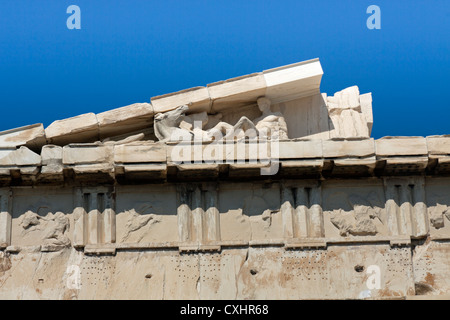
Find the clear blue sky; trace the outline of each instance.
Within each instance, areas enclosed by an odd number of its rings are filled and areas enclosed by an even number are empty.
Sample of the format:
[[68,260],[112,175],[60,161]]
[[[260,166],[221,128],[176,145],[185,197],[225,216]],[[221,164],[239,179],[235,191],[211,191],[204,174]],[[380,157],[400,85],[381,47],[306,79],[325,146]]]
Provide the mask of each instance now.
[[[353,85],[358,85],[362,93],[373,92],[374,126],[372,134],[375,138],[390,135],[418,135],[450,134],[450,4],[449,0],[372,0],[307,1],[293,0],[208,0],[70,0],[0,0],[0,103],[1,109],[0,130],[41,122],[47,127],[52,121],[90,112],[96,113],[138,102],[149,102],[150,97],[313,58],[319,57],[325,72],[320,91],[330,94]],[[81,8],[81,30],[70,30],[66,27],[67,7],[73,4]],[[368,30],[366,8],[373,3],[381,8],[381,30]]]

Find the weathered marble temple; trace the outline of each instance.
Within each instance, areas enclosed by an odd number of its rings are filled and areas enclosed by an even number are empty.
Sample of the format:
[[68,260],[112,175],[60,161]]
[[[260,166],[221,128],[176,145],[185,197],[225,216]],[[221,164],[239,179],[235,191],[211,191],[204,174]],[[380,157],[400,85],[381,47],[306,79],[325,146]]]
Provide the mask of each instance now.
[[[323,73],[320,61],[316,59],[152,98],[150,103],[139,103],[98,114],[91,113],[55,122],[46,128],[39,124],[0,132],[0,299],[350,299],[406,298],[417,295],[442,297],[450,293],[450,136],[370,138],[373,121],[371,93],[360,94],[358,87],[349,87],[330,96],[319,91]],[[231,129],[252,129],[253,136],[220,136]],[[175,136],[184,138],[182,142],[173,141]]]

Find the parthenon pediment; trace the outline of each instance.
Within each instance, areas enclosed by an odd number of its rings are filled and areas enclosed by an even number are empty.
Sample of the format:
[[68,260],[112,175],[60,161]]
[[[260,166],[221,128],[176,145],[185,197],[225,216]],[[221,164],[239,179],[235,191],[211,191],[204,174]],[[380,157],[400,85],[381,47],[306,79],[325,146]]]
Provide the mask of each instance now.
[[184,116],[195,119],[204,114],[209,128],[220,121],[233,126],[244,116],[251,120],[262,116],[257,104],[258,98],[265,97],[271,102],[271,111],[282,114],[286,122],[289,139],[365,138],[369,138],[372,125],[371,94],[360,95],[357,87],[348,88],[331,97],[320,93],[320,84],[323,73],[319,59],[315,59],[209,84],[205,87],[196,87],[151,98],[151,103],[138,103],[97,114],[92,113],[84,114],[67,119],[57,120],[44,129],[42,123],[6,131],[0,133],[0,147],[14,147],[26,146],[37,152],[46,144],[63,146],[73,143],[92,143],[98,141],[120,141],[140,134],[139,140],[158,141],[153,127],[155,115],[162,114],[172,111],[183,105],[188,106]]

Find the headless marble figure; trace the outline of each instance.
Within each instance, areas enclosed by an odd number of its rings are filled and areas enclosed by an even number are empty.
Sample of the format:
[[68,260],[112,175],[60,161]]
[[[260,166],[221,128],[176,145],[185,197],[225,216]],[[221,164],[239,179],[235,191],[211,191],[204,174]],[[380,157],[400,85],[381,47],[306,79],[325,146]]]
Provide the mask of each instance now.
[[286,122],[284,117],[282,113],[278,112],[272,112],[270,108],[271,102],[268,98],[262,97],[257,100],[259,108],[263,115],[253,120],[256,124],[256,128],[260,133],[272,138],[277,139],[288,139],[288,131]]

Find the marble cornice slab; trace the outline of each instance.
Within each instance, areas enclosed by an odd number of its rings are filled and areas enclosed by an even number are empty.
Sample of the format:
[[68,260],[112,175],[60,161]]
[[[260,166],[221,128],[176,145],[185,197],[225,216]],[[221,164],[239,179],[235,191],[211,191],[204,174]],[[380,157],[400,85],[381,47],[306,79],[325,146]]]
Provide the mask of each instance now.
[[[450,174],[450,136],[434,137],[394,137],[378,139],[342,140],[289,140],[277,142],[279,151],[269,143],[263,146],[269,148],[267,155],[261,159],[253,153],[255,149],[254,142],[248,143],[236,142],[227,146],[219,144],[215,147],[224,152],[204,159],[195,155],[198,152],[210,151],[211,143],[190,143],[182,145],[191,152],[191,162],[180,162],[173,158],[176,145],[143,141],[122,145],[113,145],[97,143],[72,144],[62,147],[51,145],[44,146],[40,155],[23,146],[18,149],[10,148],[0,149],[0,183],[5,186],[12,184],[19,185],[71,182],[113,183],[117,181],[125,184],[137,182],[157,183],[196,180],[259,179],[320,178],[340,178],[415,175],[443,175]],[[278,171],[273,176],[261,176],[261,169],[273,164],[279,165]]]

